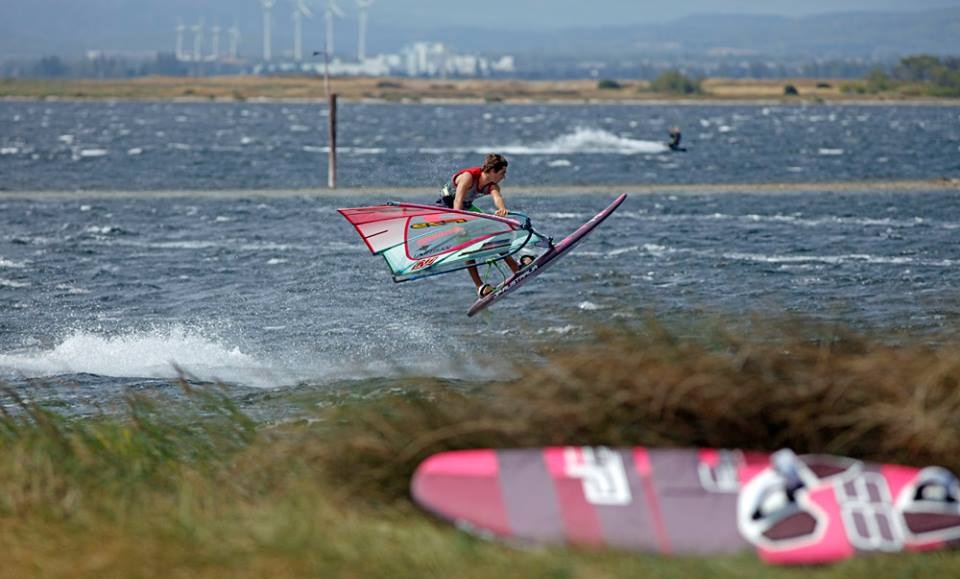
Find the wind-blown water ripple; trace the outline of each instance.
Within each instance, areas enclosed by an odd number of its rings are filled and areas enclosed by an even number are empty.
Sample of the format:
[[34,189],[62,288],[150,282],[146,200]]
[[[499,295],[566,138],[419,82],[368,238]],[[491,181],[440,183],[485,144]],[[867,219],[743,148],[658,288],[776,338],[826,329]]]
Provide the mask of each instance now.
[[[325,110],[313,104],[221,103],[1,103],[0,112],[0,190],[118,190],[119,195],[0,195],[0,382],[50,384],[56,395],[95,405],[128,387],[155,388],[184,372],[194,380],[224,381],[236,388],[289,387],[415,373],[461,379],[509,376],[511,363],[528,363],[538,348],[585,337],[595,324],[640,324],[648,313],[667,318],[793,314],[852,325],[926,334],[955,330],[960,319],[960,252],[955,237],[960,224],[960,201],[953,190],[835,191],[812,183],[788,194],[762,183],[960,177],[960,107],[862,106],[397,105],[345,104],[341,113],[341,186],[424,188],[420,202],[433,202],[437,185],[458,167],[478,162],[485,150],[507,151],[512,165],[504,189],[509,208],[530,214],[538,229],[561,238],[608,204],[619,184],[758,183],[752,193],[719,193],[702,186],[680,194],[635,195],[556,267],[475,319],[463,315],[475,293],[465,272],[394,285],[379,257],[371,256],[335,208],[383,202],[390,195],[302,196],[293,190],[326,185]],[[687,153],[669,153],[660,140],[672,124],[684,127]],[[517,194],[516,189],[579,185],[584,195]],[[224,195],[166,194],[151,190],[218,190]],[[497,270],[483,272],[498,282]]]

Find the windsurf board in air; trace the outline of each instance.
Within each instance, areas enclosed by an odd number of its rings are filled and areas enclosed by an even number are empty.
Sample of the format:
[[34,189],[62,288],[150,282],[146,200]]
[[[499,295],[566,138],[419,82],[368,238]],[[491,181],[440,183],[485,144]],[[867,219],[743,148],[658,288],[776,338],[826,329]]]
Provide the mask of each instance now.
[[628,195],[622,194],[607,207],[564,239],[555,244],[551,244],[547,250],[532,262],[507,278],[490,293],[478,299],[468,310],[467,315],[472,316],[517,289],[536,276],[570,250],[609,216],[623,203]]
[[412,496],[419,505],[436,516],[474,533],[529,544],[554,544],[617,548],[672,555],[731,554],[753,549],[768,564],[826,564],[866,554],[960,548],[960,512],[957,477],[941,467],[918,468],[824,455],[796,455],[787,449],[771,454],[736,450],[575,447],[550,447],[537,449],[485,449],[444,452],[425,459],[412,478]]

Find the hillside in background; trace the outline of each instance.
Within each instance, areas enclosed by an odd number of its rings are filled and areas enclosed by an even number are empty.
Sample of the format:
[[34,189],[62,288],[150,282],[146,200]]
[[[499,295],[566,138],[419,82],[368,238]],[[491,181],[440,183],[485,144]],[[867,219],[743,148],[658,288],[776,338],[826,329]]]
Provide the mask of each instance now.
[[[697,54],[817,58],[863,58],[888,59],[919,52],[950,56],[960,53],[960,7],[908,12],[873,12],[839,13],[803,17],[708,15],[693,16],[661,24],[653,24],[515,32],[474,27],[417,27],[412,20],[398,22],[379,19],[376,4],[371,11],[368,53],[396,52],[407,43],[424,40],[443,42],[462,52],[542,57],[578,55],[603,58]],[[202,19],[208,28],[216,24],[225,30],[236,23],[241,32],[240,54],[255,58],[262,49],[262,14],[255,2],[217,2],[193,3],[182,0],[130,2],[105,2],[61,3],[57,0],[45,0],[0,8],[0,59],[48,55],[77,56],[88,50],[135,52],[173,52],[178,20],[187,25],[186,44],[192,46],[193,38],[188,27]],[[356,14],[349,12],[336,22],[335,36],[337,52],[348,57],[356,52]],[[290,51],[292,32],[289,10],[280,2],[274,16],[274,54]],[[323,19],[320,13],[304,24],[304,48],[320,48],[323,44]],[[226,46],[226,32],[220,44]]]
[[[908,13],[841,13],[798,18],[771,16],[699,15],[659,25],[573,29],[561,31],[531,32],[517,35],[497,34],[497,44],[504,50],[522,54],[531,53],[565,55],[582,54],[597,56],[679,55],[704,53],[825,58],[894,58],[908,54],[927,53],[946,55],[960,53],[960,8]],[[486,44],[484,38],[465,29],[433,31],[435,38],[455,45],[464,50],[481,52]],[[408,31],[396,30],[395,35],[409,35]],[[420,35],[430,34],[424,29]]]

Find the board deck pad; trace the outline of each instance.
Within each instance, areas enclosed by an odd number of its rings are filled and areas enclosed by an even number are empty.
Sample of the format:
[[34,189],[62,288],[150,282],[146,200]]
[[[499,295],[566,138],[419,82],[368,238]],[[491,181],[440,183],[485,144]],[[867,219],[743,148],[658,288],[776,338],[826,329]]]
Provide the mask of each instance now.
[[621,194],[606,208],[565,238],[551,246],[531,263],[506,279],[488,294],[478,299],[468,310],[467,315],[472,316],[518,288],[536,276],[553,263],[558,258],[568,252],[588,234],[608,217],[623,203],[627,196],[626,194]]
[[536,449],[487,449],[447,452],[428,457],[418,468],[412,480],[413,499],[427,511],[468,531],[523,543],[580,545],[682,555],[730,554],[753,549],[764,561],[775,564],[822,564],[878,552],[919,551],[960,547],[960,508],[956,477],[941,467],[920,468],[867,462],[829,455],[795,455],[787,449],[774,454],[720,449],[675,449],[580,447],[552,447]]

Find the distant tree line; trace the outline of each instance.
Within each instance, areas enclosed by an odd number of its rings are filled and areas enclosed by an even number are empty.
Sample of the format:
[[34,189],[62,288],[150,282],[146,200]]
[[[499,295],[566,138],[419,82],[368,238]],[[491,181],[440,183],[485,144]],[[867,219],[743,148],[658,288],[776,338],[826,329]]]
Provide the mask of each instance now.
[[[905,96],[921,96],[960,97],[960,57],[949,57],[942,59],[929,55],[907,56],[889,71],[876,68],[866,74],[859,82],[847,84],[842,88],[847,92],[869,93],[896,92]],[[676,95],[694,95],[702,93],[702,77],[692,76],[677,69],[671,69],[662,72],[649,83],[649,90],[653,92]],[[618,90],[622,88],[617,81],[610,79],[603,79],[598,82],[598,88],[603,89]],[[784,94],[788,96],[800,94],[794,84],[787,84],[784,88]],[[830,83],[820,82],[817,88],[830,88]]]
[[[755,79],[792,77],[797,78],[863,79],[869,72],[879,66],[888,70],[895,63],[857,59],[766,58],[671,56],[652,58],[638,56],[606,57],[602,55],[572,57],[529,54],[518,58],[520,70],[514,76],[528,79],[625,78],[653,81],[666,72],[677,70],[693,78],[700,77],[751,78]],[[177,60],[172,53],[162,53],[151,59],[135,59],[127,57],[102,55],[93,58],[73,59],[51,56],[35,59],[0,62],[0,77],[64,78],[124,78],[148,75],[181,76],[198,76],[218,74],[235,74],[249,72],[249,66],[216,62],[191,63]]]
[[57,56],[46,56],[36,60],[7,61],[0,64],[0,76],[7,77],[46,78],[127,78],[152,75],[177,76],[220,74],[241,72],[240,67],[221,63],[201,63],[195,64],[178,60],[173,53],[159,53],[154,59],[141,61],[115,56],[103,55],[77,60],[67,60]]
[[[860,60],[777,61],[773,60],[755,61],[704,58],[696,61],[655,61],[628,58],[607,62],[598,57],[590,63],[560,58],[533,57],[522,60],[521,69],[517,76],[530,79],[549,78],[553,79],[596,77],[603,75],[602,79],[629,78],[650,81],[650,91],[693,96],[701,92],[701,79],[707,77],[742,78],[816,78],[851,79],[842,89],[848,92],[875,94],[894,91],[908,96],[917,95],[960,97],[960,57],[939,58],[930,54],[904,57],[898,64],[888,63],[881,66]],[[245,73],[250,70],[244,65],[213,62],[191,63],[178,60],[173,53],[162,53],[149,60],[140,60],[104,55],[78,60],[67,60],[57,56],[48,56],[34,60],[0,62],[0,77],[57,78],[125,78],[150,75],[175,76],[196,76]],[[616,90],[620,88],[614,80],[599,80],[598,88]]]
[[863,83],[846,87],[846,91],[875,94],[885,92],[898,92],[905,95],[952,97],[960,97],[960,57],[951,57],[941,58],[929,55],[916,55],[904,58],[891,70],[874,69],[865,76]]
[[650,58],[635,56],[624,56],[613,59],[597,55],[589,57],[534,55],[518,57],[519,76],[529,79],[547,79],[592,78],[605,79],[625,78],[652,81],[668,70],[678,70],[691,77],[713,77],[763,79],[800,78],[862,79],[872,70],[878,67],[888,69],[895,64],[896,60],[830,59],[759,57],[669,56]]
[[650,90],[654,92],[681,95],[692,95],[701,93],[701,79],[689,77],[678,71],[674,70],[668,70],[657,76],[650,84]]

